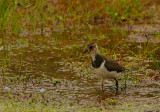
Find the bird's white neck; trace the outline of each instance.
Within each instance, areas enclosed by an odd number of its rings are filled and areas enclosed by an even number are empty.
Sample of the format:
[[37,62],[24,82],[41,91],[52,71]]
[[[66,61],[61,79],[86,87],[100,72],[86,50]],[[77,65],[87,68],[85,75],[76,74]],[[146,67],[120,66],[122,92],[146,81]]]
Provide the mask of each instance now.
[[94,49],[90,52],[93,62],[94,61],[96,60],[96,56],[99,52],[97,44]]
[[96,58],[96,54],[91,52],[91,57],[94,62],[96,60],[95,56]]
[[90,52],[92,60],[95,61],[96,59],[96,55],[98,54],[97,50],[96,52],[94,51],[92,51]]

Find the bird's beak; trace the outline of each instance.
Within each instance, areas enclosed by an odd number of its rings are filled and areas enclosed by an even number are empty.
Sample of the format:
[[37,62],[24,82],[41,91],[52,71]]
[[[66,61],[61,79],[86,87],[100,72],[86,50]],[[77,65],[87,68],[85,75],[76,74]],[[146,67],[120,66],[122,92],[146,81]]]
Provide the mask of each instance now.
[[87,50],[89,49],[84,49],[86,50],[82,53],[84,54],[89,51]]

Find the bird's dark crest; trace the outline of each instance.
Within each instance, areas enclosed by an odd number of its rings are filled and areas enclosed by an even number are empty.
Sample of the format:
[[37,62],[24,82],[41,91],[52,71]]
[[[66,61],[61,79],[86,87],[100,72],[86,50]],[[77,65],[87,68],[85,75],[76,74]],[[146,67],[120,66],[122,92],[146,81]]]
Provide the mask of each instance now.
[[94,46],[97,44],[94,42],[90,42],[92,43],[87,44],[87,47]]

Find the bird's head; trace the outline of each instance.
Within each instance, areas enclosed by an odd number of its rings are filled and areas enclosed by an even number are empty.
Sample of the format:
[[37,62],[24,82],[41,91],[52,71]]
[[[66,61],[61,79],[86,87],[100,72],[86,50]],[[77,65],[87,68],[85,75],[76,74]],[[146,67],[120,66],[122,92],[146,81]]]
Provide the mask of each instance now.
[[98,47],[95,42],[90,42],[92,43],[87,44],[87,46],[84,52],[83,51],[84,55],[86,52],[93,53],[97,53],[98,51]]

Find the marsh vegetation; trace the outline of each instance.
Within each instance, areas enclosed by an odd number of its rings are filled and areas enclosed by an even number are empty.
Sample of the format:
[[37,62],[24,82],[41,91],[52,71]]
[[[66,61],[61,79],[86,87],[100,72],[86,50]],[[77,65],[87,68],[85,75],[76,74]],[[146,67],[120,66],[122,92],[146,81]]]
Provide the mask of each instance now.
[[[160,85],[160,15],[160,4],[159,0],[75,0],[22,0],[1,0],[0,3],[0,83],[0,90],[1,94],[0,101],[0,111],[4,112],[29,111],[45,111],[43,112],[55,111],[59,112],[64,111],[115,111],[154,111],[158,112],[160,110],[159,106],[160,95],[159,91]],[[105,92],[101,93],[99,80],[93,72],[90,61],[90,57],[82,54],[86,44],[94,40],[98,45],[101,52],[105,56],[116,60],[130,70],[124,73],[122,78],[119,79],[122,90],[116,95],[113,84],[104,84],[111,87],[105,87]]]

